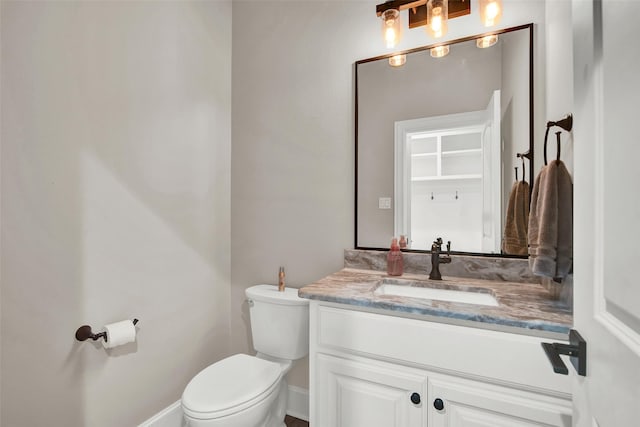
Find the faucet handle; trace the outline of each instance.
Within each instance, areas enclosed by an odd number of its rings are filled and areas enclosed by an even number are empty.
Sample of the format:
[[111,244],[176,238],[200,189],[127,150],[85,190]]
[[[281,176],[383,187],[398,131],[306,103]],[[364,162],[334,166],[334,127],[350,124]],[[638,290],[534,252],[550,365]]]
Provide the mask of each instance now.
[[433,243],[439,247],[443,244],[443,241],[441,237],[438,237]]
[[451,247],[451,241],[448,241],[447,244],[447,255],[450,255]]

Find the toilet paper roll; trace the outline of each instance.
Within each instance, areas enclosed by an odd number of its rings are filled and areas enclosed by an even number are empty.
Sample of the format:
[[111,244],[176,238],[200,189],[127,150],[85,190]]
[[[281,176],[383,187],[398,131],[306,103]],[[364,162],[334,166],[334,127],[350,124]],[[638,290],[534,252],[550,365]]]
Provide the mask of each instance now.
[[135,341],[136,337],[136,328],[131,319],[105,325],[104,329],[107,335],[107,339],[103,341],[104,348],[111,348]]

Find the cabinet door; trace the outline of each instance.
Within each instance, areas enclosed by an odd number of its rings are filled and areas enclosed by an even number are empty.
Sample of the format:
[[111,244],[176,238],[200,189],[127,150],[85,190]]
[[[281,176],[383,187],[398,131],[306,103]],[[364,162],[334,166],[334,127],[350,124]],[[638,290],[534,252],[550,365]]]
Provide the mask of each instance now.
[[[317,412],[317,426],[328,427],[423,427],[424,413],[424,400],[426,396],[426,375],[422,372],[402,367],[389,365],[376,361],[358,362],[321,354],[317,354],[316,382],[318,392],[316,396]],[[412,396],[415,401],[420,400],[419,404],[412,402]]]
[[571,402],[557,397],[547,396],[515,389],[445,376],[435,377],[430,376],[428,388],[429,402],[424,402],[428,407],[429,427],[523,427],[546,426],[571,427]]

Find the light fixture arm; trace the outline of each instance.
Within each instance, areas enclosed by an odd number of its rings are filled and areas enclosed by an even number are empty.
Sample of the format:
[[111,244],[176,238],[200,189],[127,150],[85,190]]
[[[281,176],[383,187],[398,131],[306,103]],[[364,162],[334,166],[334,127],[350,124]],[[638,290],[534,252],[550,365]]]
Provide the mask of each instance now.
[[391,0],[381,4],[376,5],[376,10],[377,16],[381,16],[383,12],[389,9],[403,10],[410,9],[415,9],[426,4],[427,0]]
[[[409,13],[409,28],[416,28],[427,24],[427,8],[426,6],[427,0],[392,0],[376,5],[376,13],[379,18],[387,9],[395,9],[400,11],[408,9],[412,9],[413,13]],[[470,14],[470,0],[448,0],[448,19],[454,18]]]

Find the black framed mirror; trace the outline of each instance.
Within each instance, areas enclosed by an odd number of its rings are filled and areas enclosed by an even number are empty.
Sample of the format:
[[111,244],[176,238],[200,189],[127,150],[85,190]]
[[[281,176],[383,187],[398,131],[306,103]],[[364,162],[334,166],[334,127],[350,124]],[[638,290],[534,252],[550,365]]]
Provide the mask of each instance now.
[[533,23],[446,42],[448,55],[436,58],[441,43],[355,62],[355,158],[355,249],[387,250],[392,237],[406,236],[409,251],[427,252],[436,236],[452,241],[452,252],[486,256],[517,256],[503,252],[501,243],[509,194],[514,181],[523,179],[533,183]]

